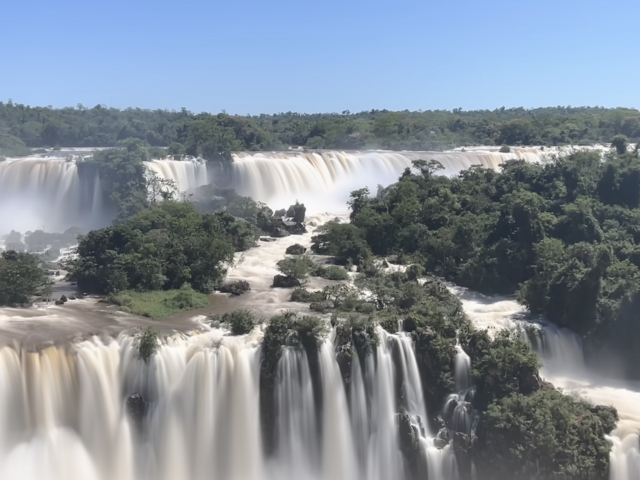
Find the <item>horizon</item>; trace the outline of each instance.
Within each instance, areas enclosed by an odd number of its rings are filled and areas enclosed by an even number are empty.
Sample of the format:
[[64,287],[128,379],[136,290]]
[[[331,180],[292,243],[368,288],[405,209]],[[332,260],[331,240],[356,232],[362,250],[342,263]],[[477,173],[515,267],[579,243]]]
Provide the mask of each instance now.
[[640,14],[640,3],[631,0],[554,2],[550,0],[515,3],[504,0],[477,2],[470,0],[442,3],[407,0],[391,3],[379,0],[342,2],[331,0],[316,4],[279,0],[266,4],[253,0],[212,4],[198,0],[129,3],[119,0],[103,4],[64,0],[53,7],[42,0],[28,0],[7,5],[4,37],[13,41],[3,53],[7,73],[0,78],[0,94],[21,104],[62,106],[103,104],[122,109],[135,104],[138,108],[216,112],[225,111],[235,115],[383,110],[487,110],[499,106],[530,109],[537,105],[601,105],[611,109],[621,104],[640,109],[640,91],[635,87],[640,67],[633,59],[633,46],[640,43],[636,22]]
[[230,116],[247,117],[290,115],[310,116],[325,115],[347,116],[354,115],[388,113],[408,113],[412,114],[429,113],[459,113],[492,112],[521,110],[528,112],[539,110],[556,109],[576,110],[583,109],[624,110],[636,111],[640,112],[640,107],[619,105],[610,107],[599,105],[546,105],[529,107],[519,106],[508,107],[504,106],[492,108],[470,109],[459,108],[445,109],[414,109],[394,110],[373,108],[356,111],[318,111],[310,112],[290,111],[262,112],[247,114],[229,112],[223,109],[219,111],[197,110],[192,110],[185,107],[175,108],[143,107],[133,106],[119,107],[101,103],[90,106],[82,104],[57,106],[28,104],[10,98],[6,100],[0,100],[0,105],[7,105],[22,106],[33,109],[44,109],[63,110],[68,109],[79,110],[83,109],[90,110],[98,107],[123,111],[129,110],[158,111],[177,113],[184,109],[189,113],[194,115],[205,114],[215,115],[226,114]]

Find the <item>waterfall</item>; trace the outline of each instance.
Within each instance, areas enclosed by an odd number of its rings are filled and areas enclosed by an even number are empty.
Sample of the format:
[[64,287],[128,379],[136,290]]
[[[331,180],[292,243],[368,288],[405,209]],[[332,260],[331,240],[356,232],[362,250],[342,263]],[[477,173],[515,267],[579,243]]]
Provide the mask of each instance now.
[[[437,160],[445,167],[439,172],[445,175],[454,175],[474,164],[496,169],[507,160],[520,159],[529,162],[545,162],[559,153],[559,149],[542,149],[538,147],[512,148],[510,153],[500,153],[496,147],[474,147],[443,152],[387,151],[332,151],[310,152],[297,151],[277,152],[239,153],[233,155],[233,161],[228,168],[218,169],[199,159],[176,160],[164,159],[145,162],[147,169],[161,178],[174,181],[180,193],[185,193],[212,182],[221,187],[234,188],[240,193],[279,208],[288,206],[298,200],[305,203],[309,212],[345,211],[350,191],[367,186],[374,194],[378,185],[386,186],[396,181],[399,175],[416,159]],[[95,228],[108,224],[111,216],[105,209],[100,178],[81,183],[74,153],[64,158],[36,156],[0,161],[0,232],[35,230],[44,227],[49,231],[61,231],[72,226]]]
[[210,183],[208,177],[206,163],[197,159],[183,160],[176,160],[165,159],[161,160],[156,160],[145,162],[146,168],[161,178],[174,181],[178,191],[181,193],[192,191],[199,187]]
[[[381,340],[376,352],[360,359],[354,352],[351,383],[345,385],[336,358],[333,335],[323,343],[318,354],[319,396],[315,395],[309,361],[304,351],[286,346],[277,367],[274,397],[276,408],[276,444],[272,454],[262,443],[260,412],[260,328],[247,336],[229,336],[225,330],[211,328],[197,335],[176,334],[164,340],[148,363],[139,357],[136,337],[126,333],[117,338],[91,338],[85,341],[33,351],[17,344],[0,348],[0,478],[11,480],[106,480],[114,478],[128,480],[218,479],[223,480],[381,480],[410,478],[398,435],[398,412],[406,412],[418,429],[423,458],[434,480],[447,480],[449,451],[436,449],[428,432],[422,387],[410,338],[402,334],[391,335],[377,328]],[[397,396],[398,384],[402,384],[403,396]]]
[[449,287],[461,300],[465,311],[476,327],[486,329],[492,334],[503,328],[514,329],[528,328],[532,346],[542,360],[541,376],[568,394],[576,394],[596,404],[612,406],[616,408],[620,419],[616,428],[608,437],[612,445],[611,455],[610,480],[640,480],[640,409],[640,382],[618,381],[589,372],[585,362],[584,355],[580,338],[572,331],[564,329],[538,318],[527,315],[523,308],[512,299],[498,296],[486,296],[458,287]]
[[272,205],[289,205],[299,199],[316,211],[343,211],[350,191],[367,186],[374,194],[378,185],[386,186],[396,181],[403,170],[411,166],[413,160],[423,159],[440,161],[444,168],[440,173],[447,175],[454,175],[473,165],[481,165],[495,170],[508,159],[520,159],[530,162],[546,162],[556,150],[544,151],[539,148],[515,148],[509,153],[500,153],[497,148],[481,147],[444,152],[382,151],[344,151],[249,153],[233,154],[230,185],[240,193]]
[[81,187],[75,163],[59,159],[45,159],[30,158],[23,160],[6,160],[0,163],[0,232],[7,233],[11,230],[23,231],[41,229],[64,229],[70,226],[69,221],[77,221],[83,211],[81,203]]

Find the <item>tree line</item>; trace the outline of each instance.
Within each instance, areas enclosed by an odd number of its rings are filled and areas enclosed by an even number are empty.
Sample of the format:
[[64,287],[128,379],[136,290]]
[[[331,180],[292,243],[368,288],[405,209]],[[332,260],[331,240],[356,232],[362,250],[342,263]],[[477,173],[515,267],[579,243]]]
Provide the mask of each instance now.
[[122,140],[133,139],[142,140],[151,146],[167,148],[169,154],[201,156],[208,159],[228,158],[229,153],[235,151],[282,150],[292,147],[350,149],[382,148],[387,149],[440,150],[465,145],[579,145],[610,141],[616,135],[625,135],[634,140],[640,140],[640,110],[624,108],[609,109],[597,107],[555,107],[526,110],[522,108],[470,111],[455,109],[451,111],[401,111],[373,110],[356,113],[299,114],[290,112],[271,115],[244,116],[226,114],[194,113],[184,109],[178,111],[110,108],[100,105],[90,108],[80,105],[74,108],[31,107],[10,102],[0,102],[0,154],[7,156],[27,155],[31,149],[62,147],[112,147]]

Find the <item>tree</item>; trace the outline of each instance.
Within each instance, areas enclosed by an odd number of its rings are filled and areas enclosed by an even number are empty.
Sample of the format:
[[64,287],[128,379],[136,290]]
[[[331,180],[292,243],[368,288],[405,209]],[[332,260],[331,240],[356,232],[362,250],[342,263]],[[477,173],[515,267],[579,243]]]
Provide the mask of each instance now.
[[628,138],[624,135],[616,135],[612,140],[611,147],[614,148],[619,155],[623,154],[627,152],[628,142]]
[[178,189],[174,180],[162,178],[156,173],[149,170],[146,174],[146,178],[148,194],[148,198],[147,199],[149,203],[154,203],[160,200],[175,200],[178,194]]
[[30,305],[34,296],[48,296],[51,291],[50,287],[51,283],[43,270],[40,266],[38,256],[26,253],[20,253],[10,250],[3,252],[0,256],[0,305]]

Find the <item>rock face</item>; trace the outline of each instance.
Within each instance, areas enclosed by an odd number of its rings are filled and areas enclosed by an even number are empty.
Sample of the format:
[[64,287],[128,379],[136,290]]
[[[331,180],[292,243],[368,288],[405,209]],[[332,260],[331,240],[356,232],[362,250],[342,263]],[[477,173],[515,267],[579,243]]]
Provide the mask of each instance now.
[[297,235],[301,235],[307,232],[305,225],[301,222],[293,221],[284,221],[284,227],[289,234]]
[[290,233],[284,228],[283,228],[277,227],[279,228],[275,228],[271,234],[272,237],[277,238],[281,238],[290,235]]
[[273,281],[272,287],[277,288],[291,288],[295,287],[300,286],[300,282],[296,278],[283,275],[275,275]]
[[139,428],[142,423],[146,410],[147,406],[145,400],[139,393],[135,393],[127,398],[126,402],[126,406],[127,412],[134,421]]
[[228,283],[224,285],[220,288],[220,293],[228,293],[234,296],[238,296],[243,294],[251,290],[250,285],[247,281],[242,280],[234,282]]
[[285,216],[286,215],[286,211],[285,209],[281,209],[274,212],[273,217],[277,218],[281,218]]
[[455,431],[453,434],[453,447],[459,470],[460,476],[462,478],[472,478],[472,451],[477,439],[474,435],[469,435]]
[[296,244],[292,245],[287,248],[285,253],[291,255],[300,255],[304,254],[307,250],[307,248],[299,244]]
[[408,413],[401,413],[397,415],[398,435],[401,451],[407,462],[409,473],[411,479],[416,479],[420,477],[420,435],[417,426],[412,424]]

